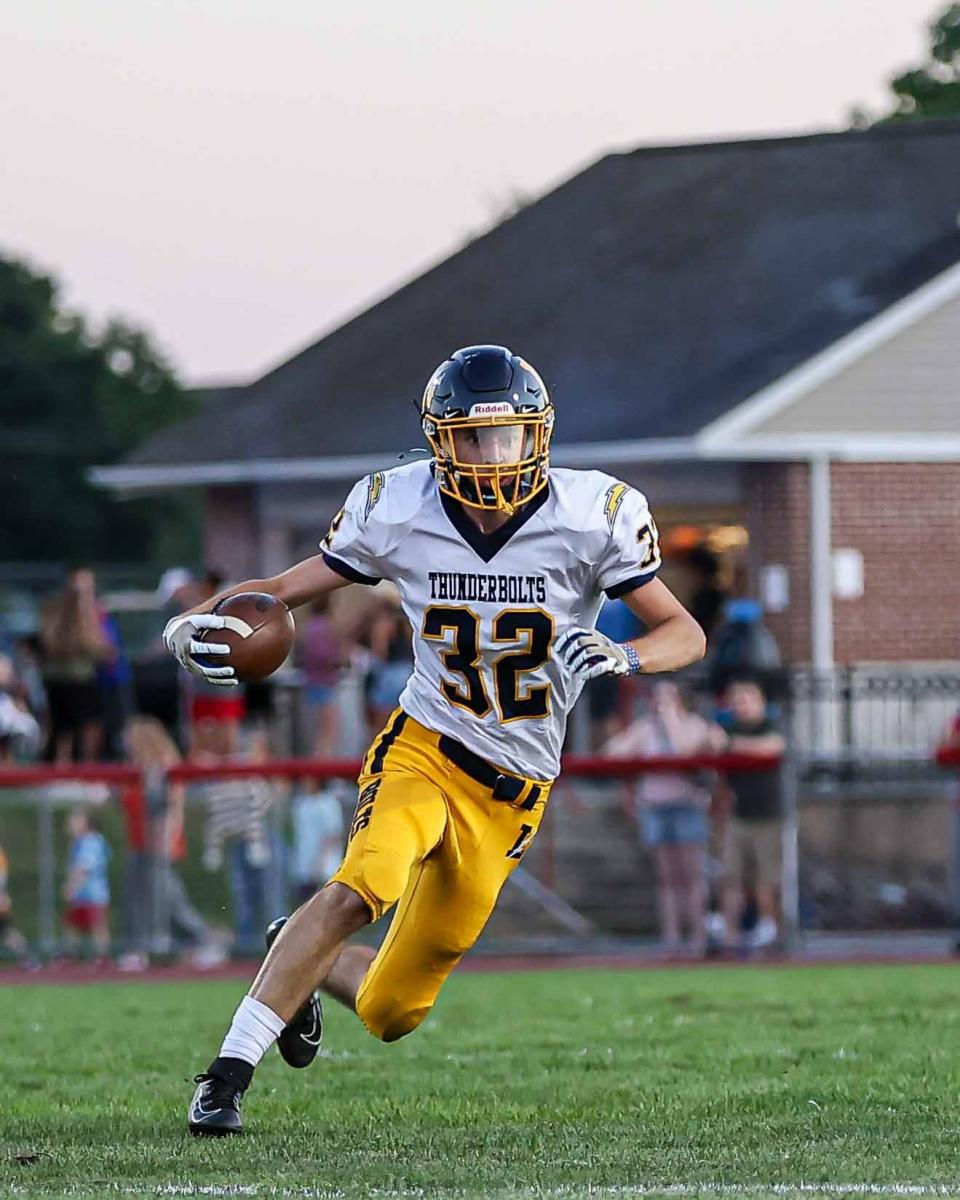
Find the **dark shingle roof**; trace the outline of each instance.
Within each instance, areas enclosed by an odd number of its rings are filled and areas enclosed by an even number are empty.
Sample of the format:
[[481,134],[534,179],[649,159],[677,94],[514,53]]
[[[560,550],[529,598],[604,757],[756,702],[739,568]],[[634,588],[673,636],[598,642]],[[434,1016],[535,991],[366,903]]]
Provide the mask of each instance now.
[[[488,341],[507,343],[541,369],[558,409],[557,443],[689,435],[960,258],[960,120],[901,124],[860,132],[648,149],[608,156],[248,387],[225,404],[229,419],[218,425],[217,460],[309,457],[387,451],[419,442],[418,420],[411,405],[436,362],[458,345]],[[156,435],[128,460],[132,463],[211,461],[209,438],[194,450],[187,436],[189,422]]]

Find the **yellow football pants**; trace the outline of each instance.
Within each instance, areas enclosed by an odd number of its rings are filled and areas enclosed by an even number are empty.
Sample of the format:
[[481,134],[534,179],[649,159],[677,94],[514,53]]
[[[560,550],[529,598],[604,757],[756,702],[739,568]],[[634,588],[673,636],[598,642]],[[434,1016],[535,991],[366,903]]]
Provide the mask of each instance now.
[[[375,921],[397,902],[388,932],[359,989],[355,1009],[369,1032],[385,1041],[394,1041],[415,1029],[430,1010],[446,978],[480,934],[504,884],[535,835],[545,808],[550,786],[539,782],[540,796],[532,810],[492,798],[490,790],[467,775],[438,749],[439,737],[397,709],[368,752],[358,781],[359,798],[344,859],[332,880],[349,887],[365,900]],[[528,780],[520,801],[538,781]]]

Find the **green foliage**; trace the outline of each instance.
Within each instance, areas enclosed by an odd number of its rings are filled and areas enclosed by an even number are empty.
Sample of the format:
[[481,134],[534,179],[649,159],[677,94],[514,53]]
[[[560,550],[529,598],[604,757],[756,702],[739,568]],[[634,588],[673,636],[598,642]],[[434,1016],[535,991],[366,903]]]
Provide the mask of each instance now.
[[455,975],[421,1030],[389,1047],[369,1038],[355,1017],[330,1002],[322,1057],[307,1071],[291,1071],[271,1051],[244,1102],[245,1137],[216,1143],[187,1138],[183,1124],[193,1075],[210,1061],[247,981],[0,987],[0,1057],[5,1069],[0,1124],[0,1194],[22,1196],[215,1195],[361,1200],[372,1196],[445,1200],[656,1196],[753,1197],[958,1195],[956,1046],[960,1028],[955,968],[948,965],[607,971]]
[[930,27],[931,43],[930,58],[926,64],[905,71],[892,80],[890,85],[896,99],[896,108],[882,121],[889,121],[933,117],[948,117],[960,115],[960,4],[951,4]]
[[0,512],[0,560],[153,561],[158,541],[167,539],[170,525],[186,530],[179,542],[185,552],[196,548],[196,521],[191,500],[179,496],[122,501],[88,483],[86,473],[90,466],[115,462],[147,436],[194,411],[195,401],[184,391],[145,334],[117,320],[100,332],[92,333],[81,317],[61,308],[55,282],[21,262],[0,258]]

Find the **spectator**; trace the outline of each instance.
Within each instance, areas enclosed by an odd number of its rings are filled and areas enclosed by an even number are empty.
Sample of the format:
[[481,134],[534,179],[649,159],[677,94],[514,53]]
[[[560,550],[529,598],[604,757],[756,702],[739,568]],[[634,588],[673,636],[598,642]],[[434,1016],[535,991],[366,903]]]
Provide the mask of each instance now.
[[133,710],[133,675],[131,665],[124,651],[119,627],[113,615],[103,609],[100,613],[100,627],[104,639],[111,649],[110,657],[99,663],[96,673],[103,714],[104,734],[103,749],[106,758],[116,761],[123,758],[123,732],[125,723]]
[[14,675],[16,684],[11,694],[34,716],[41,728],[45,727],[48,711],[48,705],[41,667],[42,647],[39,635],[31,634],[19,639],[14,648]]
[[[197,787],[206,804],[203,863],[208,871],[217,871],[226,863],[233,906],[235,953],[245,956],[262,954],[263,929],[277,913],[267,911],[270,900],[268,871],[275,858],[268,818],[273,799],[271,788],[262,778],[246,777],[203,780]],[[201,737],[194,750],[194,761],[207,765],[228,764],[237,760],[237,735],[229,722],[209,722],[201,727]]]
[[324,595],[312,604],[302,643],[302,662],[305,680],[305,699],[311,718],[311,753],[317,758],[328,758],[337,753],[340,733],[340,719],[336,688],[345,660],[343,643],[332,623],[329,615],[330,595]]
[[[217,747],[215,753],[230,756],[239,752],[241,724],[247,716],[246,687],[242,684],[229,690],[197,677],[181,672],[181,682],[187,693],[190,728],[190,740],[191,754],[197,745],[201,754],[205,753],[204,746],[213,745]],[[223,585],[223,576],[213,569],[207,571],[195,594],[200,598],[195,603],[209,600]]]
[[170,567],[165,570],[157,584],[156,597],[162,608],[164,623],[171,617],[175,616],[199,601],[199,593],[195,594],[197,586],[190,570],[184,567]]
[[[178,672],[178,684],[183,690],[189,730],[188,743],[191,755],[199,748],[200,754],[210,738],[229,755],[236,754],[239,750],[241,725],[248,714],[246,685],[226,689],[184,672]],[[188,575],[174,594],[175,606],[190,607],[209,600],[224,586],[224,576],[217,570],[209,567],[200,582],[190,582]],[[179,583],[179,575],[172,582]]]
[[76,951],[80,936],[89,936],[97,961],[104,962],[109,954],[109,909],[110,897],[108,866],[111,855],[109,846],[101,833],[96,830],[91,813],[85,808],[77,808],[69,815],[68,828],[71,839],[68,855],[68,872],[63,894],[67,905],[65,919],[69,948]]
[[30,754],[38,749],[40,737],[40,727],[23,702],[17,699],[19,692],[11,661],[6,655],[0,655],[0,763],[13,761],[18,754]]
[[399,592],[393,584],[381,584],[378,590],[378,603],[373,612],[367,636],[372,659],[367,681],[368,721],[372,729],[381,728],[396,707],[413,667],[413,656],[410,627],[400,605]]
[[292,873],[297,893],[295,899],[297,904],[303,903],[329,880],[340,864],[344,847],[344,827],[343,812],[335,783],[327,787],[320,787],[317,780],[305,779],[294,796],[292,804],[294,841],[293,846]]
[[[952,917],[954,928],[954,952],[960,955],[960,786],[954,785],[953,796],[952,845],[950,879]],[[948,723],[940,743],[939,749],[944,750],[960,751],[960,711]]]
[[[656,771],[644,775],[638,787],[644,838],[654,853],[662,944],[667,953],[675,953],[683,949],[682,931],[686,928],[689,950],[700,957],[706,952],[707,875],[706,870],[706,851],[709,834],[708,811],[711,795],[701,776],[680,770],[669,773]],[[651,711],[605,744],[604,753],[617,756],[690,756],[718,751],[727,740],[722,729],[689,710],[677,683],[662,681],[653,686]]]
[[[728,945],[738,939],[747,882],[752,880],[758,918],[749,938],[749,948],[757,949],[773,945],[779,937],[779,901],[782,871],[782,771],[778,768],[770,771],[728,771],[726,781],[732,804],[725,831],[723,861],[723,907]],[[783,755],[786,743],[768,715],[766,696],[759,682],[748,677],[731,680],[724,696],[731,718],[728,728],[727,752],[740,755],[766,757]]]
[[26,939],[15,927],[12,922],[12,903],[8,888],[9,868],[8,860],[2,846],[0,846],[0,945],[17,958],[25,958],[28,949]]
[[703,543],[692,548],[688,554],[687,561],[693,576],[693,588],[689,610],[704,630],[709,643],[721,619],[727,596],[719,581],[720,566],[717,556]]
[[80,759],[85,761],[94,760],[99,756],[102,742],[102,704],[96,678],[97,667],[111,660],[112,650],[102,631],[93,572],[82,567],[71,571],[59,596],[45,606],[41,621],[41,635],[44,657],[43,674],[50,712],[50,756],[59,763]]
[[727,603],[724,623],[717,630],[708,653],[709,682],[711,691],[717,696],[723,694],[731,681],[746,674],[769,682],[781,662],[780,652],[773,636],[762,623],[762,605],[751,599],[735,599]]
[[[127,862],[127,888],[131,953],[144,958],[149,953],[165,955],[182,948],[193,953],[195,965],[208,967],[223,957],[209,936],[207,925],[191,901],[175,865],[185,857],[184,817],[185,797],[183,784],[166,782],[166,771],[181,762],[180,751],[160,721],[150,716],[135,716],[126,723],[124,739],[128,760],[142,771],[143,784],[127,790],[125,797],[130,847]],[[131,958],[129,966],[138,965]]]
[[[619,676],[608,674],[589,681],[586,685],[586,692],[591,724],[591,748],[597,750],[614,735],[622,730],[627,723],[623,713],[624,685],[630,686],[633,681]],[[642,623],[622,600],[612,600],[606,599],[602,607],[597,623],[598,630],[615,642],[624,642],[638,637],[644,632]]]

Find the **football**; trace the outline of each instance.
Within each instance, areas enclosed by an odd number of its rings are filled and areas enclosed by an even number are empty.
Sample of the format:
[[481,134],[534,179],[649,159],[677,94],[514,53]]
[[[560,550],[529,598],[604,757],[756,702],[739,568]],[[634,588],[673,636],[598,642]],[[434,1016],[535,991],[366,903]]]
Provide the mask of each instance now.
[[258,592],[244,592],[225,598],[214,607],[213,612],[225,618],[227,624],[221,630],[209,630],[206,640],[211,643],[224,643],[230,646],[230,656],[210,656],[211,663],[232,665],[240,682],[259,682],[274,673],[287,658],[295,636],[295,625],[291,612],[283,602],[270,594]]

